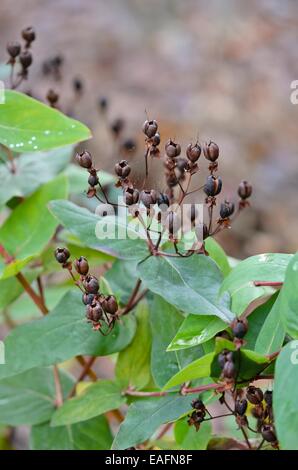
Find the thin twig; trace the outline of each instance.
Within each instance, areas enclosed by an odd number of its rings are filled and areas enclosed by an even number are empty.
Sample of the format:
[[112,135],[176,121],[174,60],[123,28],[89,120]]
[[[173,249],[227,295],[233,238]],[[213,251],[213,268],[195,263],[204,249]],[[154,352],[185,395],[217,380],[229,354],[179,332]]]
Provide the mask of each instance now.
[[55,403],[57,408],[58,407],[62,406],[63,402],[63,395],[61,383],[59,374],[59,370],[57,365],[54,365],[53,368],[54,381],[55,385],[56,398]]

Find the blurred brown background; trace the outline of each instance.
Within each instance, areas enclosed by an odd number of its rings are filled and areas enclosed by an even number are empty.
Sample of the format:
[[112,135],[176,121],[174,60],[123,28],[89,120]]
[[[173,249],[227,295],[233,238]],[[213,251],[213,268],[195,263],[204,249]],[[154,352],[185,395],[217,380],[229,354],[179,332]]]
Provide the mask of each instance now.
[[[61,94],[61,106],[64,111],[71,111],[93,129],[94,139],[88,144],[102,167],[112,170],[113,161],[120,157],[108,137],[105,124],[99,114],[96,104],[99,96],[106,96],[110,101],[110,117],[123,117],[126,121],[125,136],[137,139],[138,149],[133,157],[136,165],[143,165],[143,137],[140,129],[145,117],[145,110],[160,123],[162,142],[170,136],[185,145],[190,141],[212,139],[220,146],[220,174],[224,181],[224,194],[232,197],[240,180],[249,179],[254,187],[251,209],[242,215],[232,231],[221,235],[221,240],[229,254],[240,257],[263,252],[297,250],[298,212],[297,184],[298,176],[297,154],[298,142],[297,124],[298,106],[290,103],[290,83],[298,77],[297,53],[298,43],[298,2],[294,0],[207,0],[24,0],[16,2],[0,0],[0,62],[6,61],[5,42],[17,39],[22,28],[31,25],[37,29],[37,39],[33,46],[34,62],[29,81],[22,89],[44,99],[49,86]],[[54,82],[42,75],[42,62],[58,54],[63,54],[62,80]],[[84,95],[74,106],[72,83],[73,77],[81,77],[84,84]],[[201,156],[201,166],[207,166]],[[158,177],[157,186],[162,184]]]

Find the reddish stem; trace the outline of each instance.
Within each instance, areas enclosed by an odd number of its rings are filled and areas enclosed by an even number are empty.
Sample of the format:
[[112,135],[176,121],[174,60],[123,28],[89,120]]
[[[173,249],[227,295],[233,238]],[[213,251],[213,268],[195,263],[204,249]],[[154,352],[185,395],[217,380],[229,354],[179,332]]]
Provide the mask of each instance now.
[[279,282],[263,281],[254,281],[254,285],[257,287],[263,286],[266,287],[266,286],[270,287],[274,287],[279,288],[283,286],[283,282]]

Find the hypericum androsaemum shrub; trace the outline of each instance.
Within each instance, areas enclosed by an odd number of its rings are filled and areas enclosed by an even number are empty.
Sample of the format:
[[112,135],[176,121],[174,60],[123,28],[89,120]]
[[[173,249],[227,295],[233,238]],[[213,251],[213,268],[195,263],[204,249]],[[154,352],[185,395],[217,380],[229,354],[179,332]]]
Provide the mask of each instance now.
[[[212,236],[230,227],[235,217],[249,205],[252,188],[245,180],[238,187],[238,203],[222,198],[224,184],[217,171],[221,157],[218,145],[211,141],[203,145],[191,143],[184,149],[170,138],[162,148],[157,121],[147,119],[143,126],[145,138],[144,180],[137,185],[127,156],[135,147],[134,139],[123,137],[124,120],[117,118],[108,125],[123,158],[115,164],[116,177],[97,169],[91,154],[86,150],[76,153],[76,164],[72,163],[73,145],[90,137],[89,129],[59,112],[59,95],[52,89],[46,94],[50,107],[15,90],[27,77],[32,60],[31,46],[36,36],[32,27],[22,32],[24,43],[8,44],[11,90],[5,90],[5,103],[0,105],[1,179],[0,197],[3,223],[0,229],[1,272],[0,287],[1,320],[10,330],[5,339],[5,355],[0,366],[0,422],[4,431],[9,426],[31,425],[30,448],[35,449],[237,449],[297,449],[298,407],[295,391],[298,384],[297,348],[298,326],[298,255],[265,253],[240,261],[228,257]],[[151,160],[159,158],[164,172],[164,190],[148,184]],[[63,58],[54,57],[43,63],[43,73],[59,80]],[[101,355],[113,365],[114,377],[103,381],[101,373],[107,374],[96,362]],[[109,123],[107,100],[100,97],[98,104],[101,113]],[[83,95],[83,83],[75,78],[73,85],[77,100]],[[207,217],[202,217],[202,205],[186,204],[189,195],[205,205]],[[200,187],[200,170],[206,162],[210,173]],[[213,422],[222,418],[223,435],[217,435]]]

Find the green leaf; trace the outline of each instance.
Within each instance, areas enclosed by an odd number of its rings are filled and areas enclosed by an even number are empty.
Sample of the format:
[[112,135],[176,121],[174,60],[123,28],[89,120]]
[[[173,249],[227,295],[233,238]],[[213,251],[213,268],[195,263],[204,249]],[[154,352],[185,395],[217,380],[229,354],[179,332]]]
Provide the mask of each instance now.
[[69,426],[54,427],[50,427],[49,423],[38,425],[32,428],[30,440],[30,448],[33,450],[105,450],[110,449],[112,442],[112,436],[106,419],[103,415],[96,418]]
[[212,338],[220,331],[224,330],[227,325],[220,318],[213,316],[208,316],[188,315],[183,322],[174,338],[172,340],[167,349],[167,351],[172,351],[190,348],[196,346],[205,342]]
[[287,333],[288,333],[294,338],[298,338],[298,288],[297,290],[298,282],[298,253],[296,253],[290,262],[287,268],[286,273],[284,284],[281,290],[280,295],[280,316]]
[[5,103],[1,105],[0,124],[0,143],[1,143],[16,152],[30,152],[35,150],[44,151],[63,146],[76,143],[90,138],[91,136],[89,129],[78,121],[69,118],[58,111],[24,94],[10,90],[5,90]]
[[209,255],[216,263],[225,277],[231,272],[231,268],[226,254],[223,249],[215,239],[211,237],[208,237],[205,241],[205,248]]
[[132,386],[137,389],[142,389],[150,382],[151,378],[150,364],[151,344],[152,339],[151,336],[149,321],[148,305],[144,302],[139,304],[136,312],[137,326],[135,337],[128,347],[119,353],[116,366],[116,377],[123,382],[127,383],[128,386]]
[[111,268],[105,273],[105,277],[112,289],[117,298],[121,301],[122,304],[126,304],[136,284],[138,278],[137,267],[137,261],[131,260],[126,260],[116,259]]
[[61,407],[57,409],[52,418],[51,422],[51,426],[56,426],[67,425],[87,420],[102,414],[108,411],[118,408],[126,402],[125,398],[122,394],[121,387],[115,382],[107,380],[103,380],[88,386],[80,395],[65,402]]
[[153,304],[150,307],[150,319],[152,335],[151,370],[155,382],[159,387],[163,387],[173,375],[177,373],[188,364],[203,354],[203,350],[198,346],[190,351],[166,352],[167,347],[170,341],[177,331],[183,321],[183,317],[176,308],[164,300],[162,297],[154,296]]
[[[67,179],[63,176],[59,176],[54,180],[44,185],[16,208],[4,223],[0,229],[0,243],[4,245],[5,249],[19,261],[30,261],[32,256],[39,254],[54,234],[57,225],[57,221],[49,211],[47,207],[48,202],[54,198],[65,198],[67,195]],[[5,267],[2,262],[0,269],[2,272],[2,278],[8,277],[15,274],[15,271],[20,268],[15,262]]]
[[[4,309],[21,295],[23,291],[23,287],[15,277],[11,277],[0,281],[0,309]],[[41,270],[39,269],[28,269],[24,268],[23,274],[30,283],[40,274]]]
[[141,400],[132,404],[129,408],[125,419],[121,424],[118,432],[115,437],[112,448],[115,449],[124,449],[142,443],[151,437],[158,427],[165,423],[172,422],[189,411],[191,407],[191,400],[189,396],[184,397],[176,394],[171,394],[168,396]]
[[176,422],[174,429],[175,438],[181,449],[186,450],[205,450],[211,437],[212,429],[210,421],[206,421],[202,423],[198,432],[195,430],[194,426],[190,426],[185,418]]
[[298,428],[298,404],[297,400],[298,374],[298,342],[296,340],[287,344],[280,353],[276,361],[273,400],[273,407],[277,436],[281,449],[286,450],[298,450],[297,430]]
[[[86,170],[74,164],[70,164],[65,171],[65,173],[69,180],[70,193],[74,193],[78,194],[82,193],[86,193],[88,186],[88,174]],[[107,172],[101,170],[98,174],[100,183],[104,187],[114,182],[115,182],[115,177]]]
[[286,314],[286,311],[282,310],[281,293],[277,298],[271,310],[265,320],[260,330],[256,340],[255,346],[254,350],[261,354],[270,354],[280,349],[283,343],[285,335],[285,330],[282,321],[282,315]]
[[72,154],[72,147],[66,147],[45,153],[38,152],[22,155],[18,158],[14,158],[15,172],[12,173],[7,165],[0,165],[0,179],[6,183],[0,186],[0,205],[4,205],[9,200],[13,197],[19,197],[24,198],[36,190],[42,185],[50,181],[62,171],[69,162]]
[[[0,422],[13,426],[17,426],[25,424],[32,425],[42,423],[49,420],[55,410],[55,387],[52,368],[35,368],[13,377],[0,380]],[[70,391],[74,381],[60,369],[59,374],[65,398]]]
[[254,350],[255,348],[256,341],[258,337],[259,333],[277,298],[279,292],[274,293],[266,302],[258,306],[255,310],[250,313],[248,317],[249,327],[247,332],[245,336],[246,345],[245,345],[247,349]]
[[81,292],[71,291],[65,295],[57,306],[51,313],[40,319],[17,327],[6,337],[5,342],[6,364],[0,366],[0,378],[11,376],[34,367],[45,366],[62,362],[77,355],[90,355],[101,356],[108,355],[123,349],[130,343],[135,333],[135,320],[133,315],[128,315],[120,324],[116,324],[110,335],[104,336],[97,331],[93,331],[85,316],[85,309],[81,299]]
[[[53,201],[50,205],[51,211],[57,218],[61,224],[82,241],[87,246],[112,255],[116,257],[134,259],[140,260],[148,256],[148,252],[147,245],[144,239],[139,238],[135,239],[139,234],[131,228],[127,229],[126,223],[118,219],[111,216],[101,217],[68,201]],[[96,234],[99,234],[101,229],[107,234],[107,238],[101,238]],[[121,228],[123,233],[119,239],[118,232]]]
[[222,276],[215,262],[206,256],[200,255],[195,255],[188,258],[164,257],[151,257],[138,265],[138,270],[140,277],[148,288],[155,293],[163,297],[177,308],[185,312],[200,315],[213,315],[217,316],[226,322],[230,322],[234,316],[223,303],[219,303],[217,299],[220,285],[222,281]]
[[214,357],[214,353],[210,353],[202,357],[201,357],[190,364],[173,376],[166,384],[163,388],[165,390],[169,389],[180,384],[200,378],[210,377],[211,365]]
[[286,268],[292,257],[290,254],[272,254],[268,253],[250,257],[239,263],[224,280],[220,290],[221,294],[226,291],[230,293],[232,301],[232,311],[240,315],[246,309],[250,302],[260,297],[270,294],[274,292],[271,288],[265,287],[258,287],[254,286],[254,281],[263,281],[282,282],[284,279]]

